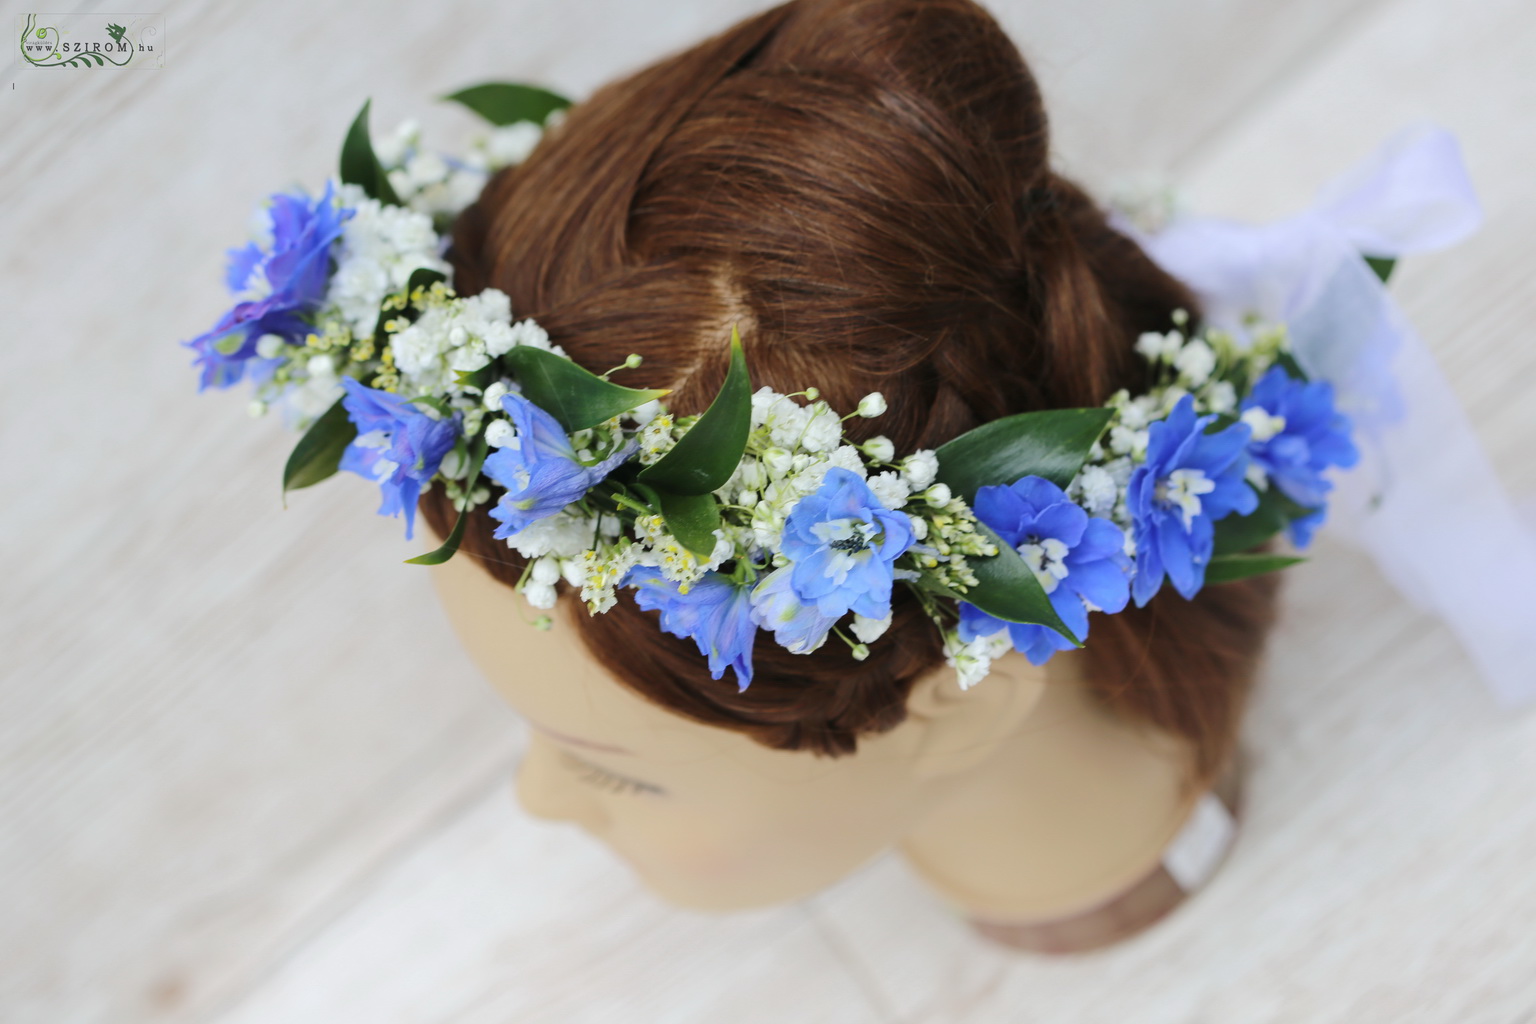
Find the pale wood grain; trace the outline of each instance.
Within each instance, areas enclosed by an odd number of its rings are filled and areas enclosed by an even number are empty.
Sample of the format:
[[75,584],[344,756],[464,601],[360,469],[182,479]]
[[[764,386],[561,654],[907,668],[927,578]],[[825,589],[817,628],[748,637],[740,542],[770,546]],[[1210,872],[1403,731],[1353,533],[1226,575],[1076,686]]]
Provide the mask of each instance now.
[[[171,44],[165,72],[20,77],[0,95],[0,278],[9,283],[0,410],[5,459],[0,606],[0,1016],[8,1021],[785,1020],[1477,1020],[1510,1021],[1536,1005],[1530,969],[1531,725],[1493,715],[1444,632],[1416,617],[1353,555],[1326,550],[1300,573],[1251,732],[1259,754],[1250,822],[1215,887],[1148,939],[1081,964],[1023,963],[975,942],[888,858],[805,906],[722,920],[665,909],[586,838],[522,817],[504,785],[521,747],[517,722],[486,693],[450,636],[395,521],[371,516],[377,492],[351,477],[277,504],[276,475],[291,441],[274,422],[249,423],[236,395],[194,395],[185,352],[175,347],[219,313],[219,255],[239,240],[252,199],[294,181],[317,184],[359,99],[373,95],[376,129],[410,114],[451,146],[469,121],[428,98],[464,82],[515,75],[576,94],[733,21],[759,4],[609,1],[552,5],[164,4]],[[1529,61],[1533,37],[1514,3],[1443,16],[1433,2],[1355,3],[999,4],[999,15],[1034,60],[1052,106],[1060,159],[1091,181],[1180,166],[1206,197],[1242,212],[1277,212],[1373,143],[1385,121],[1429,103],[1463,134],[1495,226],[1464,250],[1403,267],[1402,295],[1477,417],[1508,479],[1533,483],[1519,440],[1530,432],[1530,293],[1520,276],[1534,212],[1518,177],[1531,165]],[[1277,174],[1275,152],[1302,155]]]

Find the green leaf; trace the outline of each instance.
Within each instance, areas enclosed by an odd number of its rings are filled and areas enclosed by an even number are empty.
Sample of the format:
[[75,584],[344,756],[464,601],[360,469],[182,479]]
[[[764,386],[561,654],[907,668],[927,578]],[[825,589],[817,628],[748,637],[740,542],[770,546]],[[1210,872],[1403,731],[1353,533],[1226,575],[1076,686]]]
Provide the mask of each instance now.
[[1396,263],[1395,258],[1376,257],[1367,255],[1363,258],[1376,274],[1383,284],[1387,283]]
[[751,384],[738,331],[733,325],[730,346],[730,366],[719,391],[705,412],[666,455],[640,473],[637,480],[679,494],[708,494],[726,483],[741,460],[751,428]]
[[656,494],[668,531],[693,553],[706,560],[713,551],[716,541],[713,532],[722,522],[718,503],[712,494],[679,494],[657,488]]
[[990,615],[1009,622],[1037,624],[1051,628],[1078,646],[1082,645],[1061,620],[1037,578],[1019,554],[984,523],[978,522],[976,528],[998,547],[999,553],[995,556],[969,558],[968,562],[979,583],[968,590],[963,599]]
[[1297,361],[1292,353],[1287,351],[1282,351],[1275,357],[1275,364],[1281,367],[1292,379],[1307,382],[1311,379]]
[[441,98],[445,100],[456,102],[466,107],[493,125],[503,126],[526,120],[542,124],[550,113],[571,106],[571,101],[553,92],[536,86],[507,82],[490,82],[465,88]]
[[1301,557],[1266,554],[1228,554],[1214,557],[1207,565],[1204,583],[1208,585],[1225,583],[1280,570],[1307,560]]
[[373,150],[368,130],[368,117],[372,99],[364,103],[351,125],[344,140],[340,157],[340,178],[343,183],[356,184],[370,197],[382,203],[399,206],[401,204]]
[[340,460],[344,451],[357,435],[357,429],[346,413],[342,399],[338,399],[327,411],[314,421],[293,450],[285,466],[283,477],[283,495],[292,490],[307,487],[326,479],[338,471]]
[[[458,549],[461,543],[469,513],[467,508],[460,512],[448,537],[441,546],[432,551],[406,560],[406,564],[436,565],[447,561]],[[482,432],[476,439],[471,452],[471,462],[469,472],[465,478],[464,494],[471,495],[478,480],[488,447],[485,436]]]
[[633,389],[614,384],[588,371],[566,358],[532,346],[518,345],[509,350],[502,358],[512,369],[525,397],[554,417],[569,432],[593,427],[617,415],[666,394],[667,390]]
[[1050,410],[1017,414],[982,425],[940,446],[936,452],[939,465],[937,478],[968,503],[973,501],[978,488],[985,485],[1010,484],[1024,476],[1038,475],[1064,489],[1081,469],[1091,449],[1114,413],[1109,408]]
[[1259,492],[1259,504],[1254,512],[1246,516],[1228,516],[1214,524],[1213,555],[1222,556],[1246,552],[1271,539],[1284,529],[1291,520],[1310,514],[1315,510],[1304,507],[1284,496],[1277,487]]

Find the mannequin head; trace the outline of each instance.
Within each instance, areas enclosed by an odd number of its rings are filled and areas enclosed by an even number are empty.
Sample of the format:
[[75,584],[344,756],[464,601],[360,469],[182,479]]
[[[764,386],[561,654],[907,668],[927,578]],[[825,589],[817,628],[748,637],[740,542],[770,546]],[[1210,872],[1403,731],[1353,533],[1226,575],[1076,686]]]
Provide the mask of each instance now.
[[517,796],[527,812],[543,819],[575,822],[623,857],[651,889],[677,905],[719,910],[776,903],[808,895],[836,881],[896,842],[948,795],[952,786],[1020,727],[1040,697],[1048,675],[1059,676],[1071,663],[1065,659],[1037,669],[1015,653],[1000,660],[984,684],[964,693],[943,663],[914,681],[900,725],[861,739],[857,756],[829,757],[770,748],[739,731],[699,723],[653,703],[623,684],[590,655],[575,621],[587,614],[579,603],[565,602],[552,629],[543,632],[524,623],[536,615],[518,594],[468,559],[456,558],[431,572],[450,621],[479,668],[529,725],[527,749],[517,779]]
[[[1098,405],[1118,387],[1145,388],[1134,339],[1199,304],[1120,233],[1083,191],[1050,169],[1047,124],[1038,89],[1013,43],[970,0],[796,0],[600,90],[551,131],[525,164],[499,172],[455,225],[450,256],[460,294],[495,286],[510,295],[515,315],[534,317],[576,362],[601,372],[638,352],[644,363],[612,378],[630,386],[672,388],[667,405],[679,414],[702,412],[726,375],[730,326],[739,326],[754,381],[787,393],[815,384],[834,409],[851,410],[866,392],[881,390],[890,408],[878,421],[848,420],[850,442],[885,433],[900,452],[933,447],[988,420],[1031,409]],[[1245,690],[1271,617],[1273,585],[1267,578],[1208,588],[1190,602],[1166,589],[1145,608],[1094,618],[1088,647],[1038,670],[1011,654],[975,690],[960,692],[922,609],[898,586],[891,629],[860,663],[839,642],[796,656],[759,634],[751,687],[712,678],[691,642],[664,634],[624,589],[614,609],[591,617],[563,583],[556,629],[538,634],[521,620],[512,587],[523,568],[482,507],[470,517],[460,554],[437,574],[454,624],[497,687],[533,724],[635,752],[582,754],[600,768],[672,790],[674,795],[578,793],[577,750],[536,732],[518,788],[530,810],[576,818],[630,857],[653,884],[683,902],[728,905],[742,877],[756,877],[763,900],[800,894],[836,878],[877,851],[945,792],[956,765],[934,751],[985,749],[1024,719],[1043,687],[1070,671],[1114,714],[1187,743],[1192,781],[1208,781],[1231,753]],[[803,876],[789,877],[783,844],[815,838],[823,850]],[[420,502],[426,522],[445,537],[457,513],[435,489]]]

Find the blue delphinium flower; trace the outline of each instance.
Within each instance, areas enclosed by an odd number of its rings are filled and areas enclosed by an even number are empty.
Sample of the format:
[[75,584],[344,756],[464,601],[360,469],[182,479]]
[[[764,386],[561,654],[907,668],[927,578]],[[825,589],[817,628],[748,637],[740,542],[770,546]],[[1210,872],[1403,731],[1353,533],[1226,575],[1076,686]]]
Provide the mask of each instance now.
[[566,431],[554,417],[518,392],[508,392],[501,401],[502,409],[510,416],[516,435],[506,444],[492,452],[484,462],[484,473],[507,490],[489,514],[503,523],[492,535],[501,540],[525,528],[531,523],[554,514],[582,496],[638,450],[638,442],[632,438],[621,449],[594,465],[584,465],[577,457]]
[[356,213],[352,208],[338,207],[333,201],[333,183],[328,180],[323,195],[312,201],[302,193],[272,195],[269,210],[272,237],[269,250],[252,243],[229,250],[226,282],[231,292],[241,299],[207,332],[183,344],[199,353],[193,364],[201,366],[200,392],[210,386],[226,388],[243,379],[247,361],[257,354],[257,342],[265,334],[277,335],[294,344],[309,335],[311,327],[304,315],[317,309],[326,292],[330,271],[330,247],[342,232],[342,223]]
[[344,389],[343,406],[359,435],[343,452],[339,467],[379,483],[383,498],[378,514],[392,516],[404,513],[407,539],[412,537],[417,501],[422,486],[435,475],[445,455],[454,447],[460,428],[458,414],[451,419],[435,419],[419,406],[395,394],[366,386],[346,375],[340,379]]
[[1191,395],[1184,395],[1166,418],[1150,424],[1146,460],[1132,472],[1127,491],[1127,507],[1133,521],[1137,571],[1132,581],[1132,594],[1138,606],[1145,606],[1167,577],[1182,596],[1190,598],[1201,588],[1213,549],[1214,522],[1232,513],[1249,514],[1257,507],[1258,495],[1245,479],[1251,430],[1245,423],[1236,423],[1212,434],[1205,431],[1218,418],[1214,415],[1196,416]]
[[1239,410],[1255,432],[1248,449],[1251,459],[1264,469],[1271,484],[1296,503],[1314,510],[1313,514],[1291,522],[1292,540],[1301,548],[1310,542],[1312,531],[1322,522],[1327,496],[1334,485],[1322,475],[1329,466],[1353,467],[1360,457],[1351,437],[1352,424],[1347,416],[1335,410],[1332,384],[1325,382],[1308,382],[1292,378],[1283,368],[1272,367],[1242,402]]
[[[1130,561],[1124,550],[1125,539],[1121,529],[1106,519],[1093,517],[1069,499],[1061,488],[1039,476],[1027,476],[1008,486],[984,486],[978,490],[972,506],[978,519],[993,529],[1005,543],[1016,548],[1033,571],[1062,621],[1081,640],[1087,637],[1089,605],[1110,614],[1123,610],[1129,599]],[[960,602],[960,638],[967,642],[1007,627],[1014,647],[1024,653],[1032,664],[1043,665],[1056,651],[1072,649],[1073,645],[1057,631],[1042,625],[1005,622],[964,601]]]
[[773,633],[778,644],[794,654],[807,654],[819,648],[840,615],[824,615],[818,609],[816,602],[802,599],[796,591],[791,580],[792,567],[786,565],[769,573],[761,579],[751,593],[751,602],[757,623],[764,629]]
[[752,584],[738,584],[728,575],[711,571],[692,584],[686,593],[681,593],[679,583],[667,579],[655,568],[638,566],[629,570],[620,585],[637,587],[635,601],[643,610],[660,610],[660,628],[673,635],[693,640],[701,654],[707,657],[712,679],[721,679],[727,666],[734,670],[739,691],[744,691],[751,683],[753,645],[757,630],[750,598]]
[[838,466],[828,469],[819,488],[796,503],[785,521],[780,551],[792,561],[791,583],[796,595],[805,603],[814,603],[819,614],[836,619],[851,610],[868,618],[880,619],[889,614],[894,562],[916,539],[906,514],[886,508],[857,474]]

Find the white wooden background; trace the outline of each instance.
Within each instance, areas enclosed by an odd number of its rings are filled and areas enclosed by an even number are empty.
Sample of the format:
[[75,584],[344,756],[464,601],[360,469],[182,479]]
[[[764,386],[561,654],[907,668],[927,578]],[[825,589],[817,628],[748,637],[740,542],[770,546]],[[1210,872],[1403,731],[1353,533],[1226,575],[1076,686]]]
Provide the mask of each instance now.
[[[248,422],[242,394],[197,394],[181,341],[222,310],[222,250],[240,241],[252,202],[296,180],[318,186],[362,97],[373,96],[376,128],[419,115],[440,146],[455,146],[471,122],[430,97],[492,76],[541,80],[574,96],[758,8],[754,0],[500,0],[496,3],[163,3],[169,63],[163,72],[8,72],[0,82],[0,461],[0,1020],[33,1023],[650,1022],[1490,1022],[1536,1021],[1536,716],[1498,712],[1445,629],[1412,611],[1361,557],[1326,543],[1292,577],[1283,625],[1247,730],[1255,758],[1248,817],[1233,858],[1204,893],[1151,933],[1099,955],[1066,962],[1019,957],[971,938],[890,856],[802,904],[722,918],[670,909],[636,886],[621,863],[574,829],[525,818],[509,789],[524,734],[459,653],[397,521],[375,517],[371,485],[348,476],[279,505],[277,475],[292,441],[275,421]],[[1429,116],[1459,133],[1490,222],[1471,243],[1403,265],[1394,289],[1443,363],[1510,487],[1536,493],[1535,402],[1536,12],[1527,0],[995,0],[1047,87],[1063,166],[1096,186],[1144,173],[1175,175],[1207,210],[1241,216],[1282,215],[1408,120]]]

